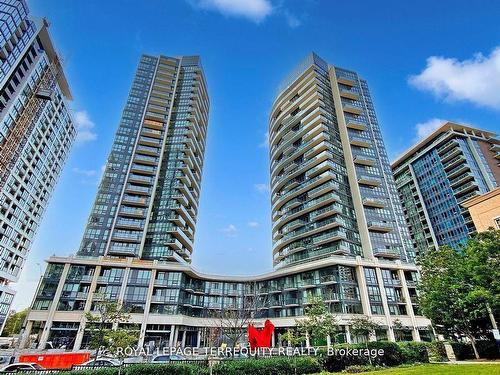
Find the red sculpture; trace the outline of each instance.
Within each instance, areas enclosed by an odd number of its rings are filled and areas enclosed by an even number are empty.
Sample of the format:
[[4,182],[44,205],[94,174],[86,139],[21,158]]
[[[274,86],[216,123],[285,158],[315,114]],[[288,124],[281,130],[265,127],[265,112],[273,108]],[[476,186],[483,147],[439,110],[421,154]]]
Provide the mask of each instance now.
[[271,338],[274,331],[275,326],[269,321],[271,320],[266,320],[263,329],[259,329],[255,328],[253,324],[249,324],[247,328],[248,337],[250,346],[250,349],[261,348],[269,348],[271,344]]

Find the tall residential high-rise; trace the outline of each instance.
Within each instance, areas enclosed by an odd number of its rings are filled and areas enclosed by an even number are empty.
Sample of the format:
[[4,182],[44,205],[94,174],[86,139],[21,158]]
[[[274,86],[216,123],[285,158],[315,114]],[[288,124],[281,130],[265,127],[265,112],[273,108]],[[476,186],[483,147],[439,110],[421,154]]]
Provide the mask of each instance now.
[[270,128],[271,182],[274,266],[278,267],[333,255],[350,256],[361,256],[365,258],[397,259],[407,262],[413,261],[414,255],[402,215],[402,210],[366,81],[362,79],[354,72],[329,65],[315,54],[311,54],[284,84],[272,108]]
[[[408,235],[398,218],[402,213],[366,84],[353,72],[330,66],[314,54],[306,59],[281,91],[273,107],[270,120],[275,271],[261,275],[247,277],[207,275],[194,270],[188,262],[191,254],[208,117],[208,101],[203,72],[198,57],[142,57],[80,250],[75,257],[50,257],[27,318],[21,347],[36,345],[43,349],[49,340],[54,346],[78,349],[88,346],[91,335],[85,317],[104,299],[122,304],[130,313],[130,320],[117,326],[140,331],[138,345],[197,347],[210,345],[223,317],[246,316],[260,326],[269,318],[276,327],[272,343],[278,345],[279,334],[295,327],[313,297],[321,297],[339,320],[339,340],[351,342],[360,339],[351,335],[349,326],[353,317],[367,315],[381,325],[376,334],[378,340],[431,340],[430,322],[418,310],[416,284],[418,276]],[[168,79],[156,80],[165,70],[171,71]]]
[[412,147],[391,164],[407,223],[416,252],[421,253],[432,247],[447,245],[456,248],[466,240],[476,229],[469,212],[462,204],[472,197],[492,190],[500,184],[500,140],[496,139],[494,133],[460,124],[448,122]]
[[102,255],[139,257],[143,259],[172,260],[182,262],[191,261],[207,129],[209,104],[204,76],[197,56],[177,58],[143,56],[139,64],[97,195],[78,254],[95,256]]
[[24,0],[0,0],[0,257],[0,324],[2,328],[15,293],[8,284],[17,281],[31,246],[45,209],[56,184],[76,134],[65,100],[72,98],[59,59],[48,34],[48,24],[45,20],[35,21],[28,16],[28,9]]

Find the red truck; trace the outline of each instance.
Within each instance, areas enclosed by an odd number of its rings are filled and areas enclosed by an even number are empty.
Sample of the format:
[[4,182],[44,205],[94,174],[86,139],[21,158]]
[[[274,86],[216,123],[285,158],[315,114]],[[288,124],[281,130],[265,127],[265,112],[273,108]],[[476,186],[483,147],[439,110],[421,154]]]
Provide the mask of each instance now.
[[48,353],[30,354],[20,355],[19,362],[28,363],[37,363],[46,369],[69,369],[74,365],[78,365],[90,360],[90,352],[69,352],[67,353]]

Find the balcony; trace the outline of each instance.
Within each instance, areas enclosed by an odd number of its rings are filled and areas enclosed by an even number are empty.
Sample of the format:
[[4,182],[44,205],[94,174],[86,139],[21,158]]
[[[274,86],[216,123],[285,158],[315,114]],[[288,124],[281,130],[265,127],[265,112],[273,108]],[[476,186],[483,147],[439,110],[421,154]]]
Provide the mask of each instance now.
[[170,296],[162,295],[152,295],[152,302],[155,303],[164,303],[175,302],[171,300]]
[[125,204],[130,205],[145,207],[148,205],[148,199],[142,196],[136,196],[124,195],[123,198],[122,202]]
[[156,157],[146,155],[136,154],[134,157],[134,162],[137,162],[142,164],[155,165],[158,163],[158,158]]
[[141,208],[137,208],[131,207],[122,206],[119,212],[120,214],[121,215],[131,217],[135,217],[142,218],[145,216],[146,212],[146,210]]
[[462,185],[468,181],[472,180],[475,178],[473,174],[471,172],[467,172],[462,175],[460,175],[454,178],[449,180],[451,187],[454,188],[458,187],[461,185]]
[[498,143],[494,143],[496,144],[492,144],[489,148],[490,151],[496,152],[500,152],[500,144]]
[[396,247],[391,247],[393,248],[374,248],[372,251],[374,256],[377,257],[383,258],[398,259],[401,257],[401,249],[400,249]]
[[147,195],[150,194],[151,190],[151,188],[150,187],[135,185],[131,184],[127,184],[125,188],[125,191],[131,193],[139,194],[143,194]]
[[172,237],[166,243],[166,245],[176,250],[180,250],[184,247],[183,246],[179,240]]
[[142,145],[138,145],[136,149],[136,150],[138,153],[152,156],[155,156],[159,154],[159,148],[155,147],[151,147]]
[[458,156],[443,164],[445,171],[447,171],[451,169],[456,166],[465,162],[465,157],[462,155],[458,155]]
[[448,161],[455,156],[461,154],[461,149],[458,147],[454,147],[456,148],[453,148],[442,155],[441,156],[441,162],[444,163]]
[[154,180],[152,177],[145,176],[133,174],[130,174],[129,177],[128,181],[132,183],[145,184],[153,184]]
[[115,240],[127,242],[140,242],[142,238],[142,231],[140,232],[128,231],[115,230],[112,235],[112,239]]
[[155,174],[156,168],[152,166],[149,166],[137,164],[132,164],[131,170],[132,172],[142,174],[151,175]]
[[144,124],[145,127],[157,130],[162,130],[164,126],[164,123],[159,121],[151,120],[146,120],[145,119]]
[[352,79],[345,76],[339,76],[337,77],[337,81],[340,85],[341,84],[352,87],[356,85],[356,81]]
[[456,168],[451,170],[447,172],[448,176],[449,179],[453,179],[453,178],[465,173],[470,170],[470,168],[468,164],[459,164]]
[[359,121],[357,121],[353,119],[347,118],[346,121],[346,126],[351,129],[363,131],[367,129],[367,125]]
[[106,275],[102,275],[98,277],[97,282],[97,283],[102,284],[121,284],[123,280],[121,276],[114,276]]
[[478,189],[478,186],[476,182],[475,181],[471,181],[455,189],[454,190],[454,194],[458,196],[459,195],[469,192],[473,190]]
[[88,296],[88,292],[77,292],[76,297],[76,299],[81,300],[86,300]]
[[357,137],[353,136],[355,137],[350,137],[350,139],[349,140],[351,145],[360,147],[365,148],[370,148],[371,146],[371,142],[367,139],[359,137]]
[[82,275],[80,281],[85,283],[89,283],[92,282],[93,278],[94,275]]
[[156,130],[155,129],[143,128],[141,135],[143,135],[147,137],[156,138],[161,138],[162,134],[162,131]]
[[382,208],[386,207],[386,200],[368,197],[364,197],[362,202],[364,206],[369,207],[378,208]]
[[371,231],[376,232],[387,233],[392,231],[393,230],[393,226],[389,223],[384,222],[380,221],[372,221],[368,222],[368,229]]
[[337,230],[332,233],[329,233],[319,236],[313,238],[313,244],[315,245],[319,245],[330,242],[338,241],[347,238],[347,232],[344,230]]
[[343,107],[343,111],[349,113],[356,115],[358,115],[362,113],[363,111],[361,107],[359,107],[352,105],[348,104],[344,104]]
[[338,279],[336,275],[331,274],[329,275],[325,275],[320,277],[320,283],[323,284],[331,284],[338,283]]
[[332,252],[333,255],[346,256],[351,255],[351,250],[348,245],[347,245],[343,242],[341,243],[339,243],[338,246],[335,247]]
[[137,255],[138,247],[136,246],[127,246],[116,243],[112,243],[108,251],[108,254],[118,255],[129,256],[135,256]]
[[154,138],[152,138],[141,136],[139,138],[139,144],[141,145],[157,147],[161,147],[161,140]]
[[355,90],[340,89],[340,95],[341,97],[353,100],[357,100],[359,99],[359,95],[358,92],[354,91]]
[[118,218],[115,225],[117,227],[128,229],[132,229],[141,230],[143,229],[144,221],[142,220],[138,220],[123,218]]
[[371,187],[377,187],[381,184],[382,180],[380,178],[373,176],[364,175],[360,175],[359,177],[358,175],[358,183],[361,185],[363,185]]
[[441,155],[443,155],[452,148],[455,147],[459,147],[459,145],[456,139],[452,139],[450,140],[438,148],[438,153]]
[[363,155],[355,155],[353,160],[355,164],[366,166],[374,166],[376,161],[375,158],[369,156]]

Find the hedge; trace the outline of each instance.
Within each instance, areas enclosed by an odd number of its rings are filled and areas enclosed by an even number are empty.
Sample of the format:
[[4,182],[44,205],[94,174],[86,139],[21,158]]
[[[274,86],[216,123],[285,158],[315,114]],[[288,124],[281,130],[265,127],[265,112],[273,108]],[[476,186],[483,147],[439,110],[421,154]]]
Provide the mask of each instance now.
[[[493,340],[476,340],[476,346],[478,351],[481,358],[486,359],[500,359],[500,354],[496,342]],[[451,345],[455,354],[457,360],[475,359],[475,358],[472,346],[470,343],[456,342],[450,342]]]
[[[434,361],[445,360],[446,356],[443,344],[434,342],[430,343],[418,342],[386,342],[381,341],[357,344],[340,344],[333,346],[333,349],[351,350],[356,349],[363,351],[367,349],[376,351],[383,350],[384,355],[373,357],[371,363],[366,355],[330,355],[324,350],[318,353],[318,357],[280,357],[255,359],[251,358],[236,360],[223,360],[213,366],[212,371],[213,375],[294,375],[318,373],[323,370],[332,372],[341,371],[347,368],[358,369],[368,365],[390,367],[408,364],[429,362],[429,357]],[[207,375],[211,372],[205,364],[177,363],[161,364],[137,364],[121,368],[121,375]],[[118,375],[118,368],[101,368],[93,370],[80,370],[69,372],[60,372],[56,375]],[[458,359],[468,354],[468,347],[464,344],[455,345]]]
[[317,358],[311,357],[274,357],[276,358],[260,359],[256,359],[234,360],[224,361],[213,367],[213,375],[284,375],[307,374],[317,373],[322,370],[321,366]]
[[[385,354],[372,358],[371,364],[375,366],[386,366],[390,367],[408,363],[429,363],[429,357],[427,349],[428,344],[421,342],[404,342],[400,343],[379,341],[360,344],[347,344],[335,345],[333,349],[344,349],[349,348],[362,350],[368,348],[370,350],[378,350],[382,349]],[[350,366],[361,366],[370,364],[369,356],[344,356],[336,355],[330,356],[325,352],[322,353],[322,365],[323,369],[332,372],[341,371]]]

